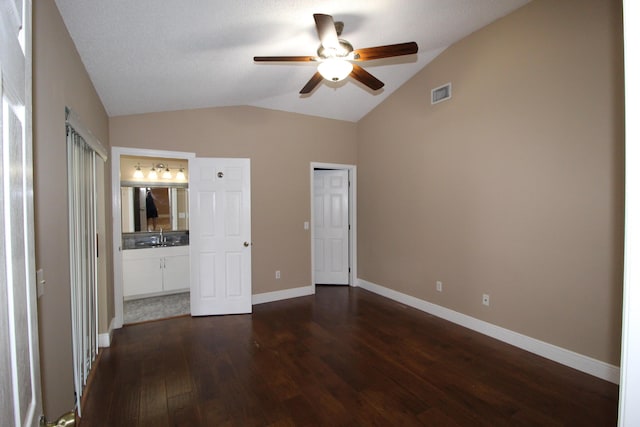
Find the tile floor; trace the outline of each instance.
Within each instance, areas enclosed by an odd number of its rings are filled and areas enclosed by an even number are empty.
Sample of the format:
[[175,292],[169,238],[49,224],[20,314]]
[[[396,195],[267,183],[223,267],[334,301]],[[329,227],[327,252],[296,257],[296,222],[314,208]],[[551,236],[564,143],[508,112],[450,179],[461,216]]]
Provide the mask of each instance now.
[[124,323],[128,324],[173,317],[190,313],[190,292],[183,293],[132,300],[124,302]]

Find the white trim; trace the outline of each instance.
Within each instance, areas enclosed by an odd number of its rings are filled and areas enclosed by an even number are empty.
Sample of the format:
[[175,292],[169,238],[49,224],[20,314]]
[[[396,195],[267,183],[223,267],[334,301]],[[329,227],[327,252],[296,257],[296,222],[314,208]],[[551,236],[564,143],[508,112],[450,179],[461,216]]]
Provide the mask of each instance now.
[[108,154],[107,150],[104,146],[82,122],[82,121],[77,113],[68,107],[66,107],[66,123],[72,127],[76,133],[78,133],[91,148],[106,162],[108,159]]
[[372,283],[362,279],[358,279],[358,286],[377,294],[457,324],[546,358],[597,377],[616,384],[619,382],[620,372],[619,367],[580,354],[492,324],[455,311],[400,292]]
[[106,348],[110,347],[111,335],[110,333],[103,333],[98,335],[98,347],[101,348]]
[[349,190],[349,221],[351,226],[349,238],[349,266],[350,270],[349,281],[349,286],[357,286],[357,202],[357,167],[353,165],[330,163],[310,162],[310,236],[311,258],[311,270],[310,274],[312,286],[315,287],[315,280],[314,273],[315,269],[314,262],[314,211],[313,207],[314,199],[314,169],[318,168],[323,169],[347,170],[349,174],[349,179],[350,183]]
[[111,321],[110,325],[107,332],[98,335],[98,347],[101,348],[106,348],[110,347],[110,344],[112,339],[115,319],[114,317]]
[[638,165],[640,161],[640,125],[638,120],[640,108],[640,84],[634,76],[640,72],[640,25],[640,5],[638,1],[623,0],[624,32],[625,122],[625,217],[623,306],[621,335],[622,339],[621,352],[621,374],[618,417],[618,426],[636,426],[640,425],[640,350],[640,172]]
[[195,157],[196,153],[132,148],[120,147],[113,146],[111,151],[112,155],[111,161],[112,211],[113,272],[114,302],[115,315],[113,325],[114,328],[121,328],[124,320],[123,311],[122,257],[121,256],[121,203],[120,180],[120,155],[143,156],[158,158],[176,158],[188,160]]
[[276,291],[269,292],[257,294],[252,295],[252,305],[254,305],[272,302],[293,298],[311,295],[315,294],[315,286],[311,285],[301,287]]

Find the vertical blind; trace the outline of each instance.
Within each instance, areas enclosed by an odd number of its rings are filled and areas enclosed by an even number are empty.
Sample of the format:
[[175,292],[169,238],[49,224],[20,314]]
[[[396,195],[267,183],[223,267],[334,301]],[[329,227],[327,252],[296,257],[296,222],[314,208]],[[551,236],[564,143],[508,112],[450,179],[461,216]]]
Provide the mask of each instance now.
[[97,355],[97,277],[96,200],[96,152],[74,129],[71,125],[67,124],[68,186],[69,207],[70,265],[74,380],[77,412],[81,417],[81,398],[92,365]]

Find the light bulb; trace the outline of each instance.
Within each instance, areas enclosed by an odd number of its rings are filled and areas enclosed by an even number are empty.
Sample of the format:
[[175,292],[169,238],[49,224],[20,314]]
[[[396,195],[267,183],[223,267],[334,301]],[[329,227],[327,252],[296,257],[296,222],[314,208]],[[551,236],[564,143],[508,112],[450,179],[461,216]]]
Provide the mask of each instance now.
[[148,178],[152,180],[154,180],[158,178],[158,177],[155,167],[154,169],[153,165],[148,175]]
[[168,165],[162,174],[162,178],[165,179],[171,179],[172,177],[172,175],[168,167]]
[[181,167],[177,173],[176,175],[176,179],[182,181],[186,180],[183,168]]
[[139,164],[138,164],[135,169],[135,170],[133,174],[133,178],[138,179],[143,179],[144,177],[143,173],[140,168]]
[[342,59],[334,58],[330,58],[325,60],[319,64],[317,70],[324,78],[328,80],[337,82],[342,80],[348,76],[353,69],[353,65],[349,61]]

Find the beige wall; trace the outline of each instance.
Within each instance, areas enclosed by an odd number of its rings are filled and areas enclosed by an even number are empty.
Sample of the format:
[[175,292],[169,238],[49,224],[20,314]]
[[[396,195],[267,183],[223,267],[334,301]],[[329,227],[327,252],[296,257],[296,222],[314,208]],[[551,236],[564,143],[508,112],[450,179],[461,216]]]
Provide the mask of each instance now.
[[[621,3],[617,1],[591,0],[537,0],[453,45],[358,124],[358,259],[358,271],[361,278],[612,364],[619,365],[623,252],[623,99]],[[428,102],[431,88],[452,81],[452,100],[433,106]],[[491,295],[490,308],[480,304],[483,292]],[[444,282],[444,292],[435,292],[436,279]]]
[[[34,102],[34,158],[36,267],[43,269],[46,281],[45,294],[38,300],[42,378],[45,415],[51,420],[74,408],[70,306],[69,267],[68,209],[66,165],[65,106],[72,108],[81,118],[84,124],[104,145],[108,147],[108,117],[87,75],[54,2],[49,0],[35,0],[34,5],[34,72],[33,76]],[[106,265],[100,270],[108,276],[101,279],[100,295],[108,297],[102,301],[100,315],[101,331],[105,331],[113,314],[110,253],[110,227],[108,223],[100,239]]]
[[[246,157],[251,159],[252,203],[252,239],[254,243],[252,255],[252,285],[254,294],[311,285],[310,244],[310,232],[303,229],[303,223],[310,220],[310,161],[356,164],[356,123],[345,122],[249,107],[227,107],[163,113],[115,117],[110,119],[110,136],[112,146],[193,152],[199,157]],[[281,270],[281,279],[275,280],[275,270]]]

